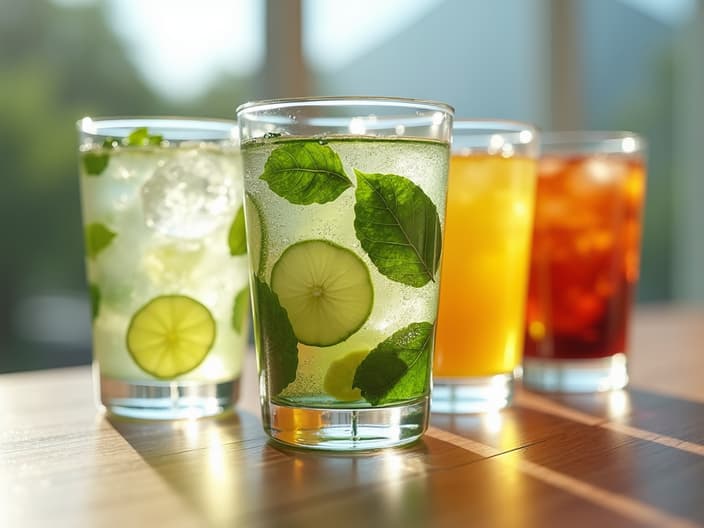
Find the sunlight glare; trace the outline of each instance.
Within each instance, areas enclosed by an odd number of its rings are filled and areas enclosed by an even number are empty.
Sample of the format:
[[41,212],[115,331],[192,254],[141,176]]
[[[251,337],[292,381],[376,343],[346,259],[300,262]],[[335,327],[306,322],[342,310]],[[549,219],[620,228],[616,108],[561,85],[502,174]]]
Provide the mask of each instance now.
[[138,0],[112,0],[109,4],[110,22],[116,32],[128,45],[131,58],[149,84],[164,95],[177,99],[194,97],[203,94],[220,74],[247,75],[257,70],[264,60],[264,2],[253,0],[205,0],[196,3],[183,0],[152,0],[145,2]]

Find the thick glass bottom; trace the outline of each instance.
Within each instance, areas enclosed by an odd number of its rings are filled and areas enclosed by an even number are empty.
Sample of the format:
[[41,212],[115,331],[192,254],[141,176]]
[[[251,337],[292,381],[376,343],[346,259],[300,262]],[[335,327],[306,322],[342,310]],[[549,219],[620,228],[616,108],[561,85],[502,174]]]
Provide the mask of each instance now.
[[524,358],[523,367],[523,384],[528,388],[541,391],[574,393],[597,392],[622,389],[628,384],[627,361],[625,354],[620,353],[609,357],[601,358],[576,360]]
[[514,388],[514,377],[512,373],[507,373],[493,376],[481,377],[434,378],[431,407],[432,412],[445,413],[475,413],[496,411],[509,406],[513,400]]
[[157,420],[190,419],[216,415],[231,409],[237,400],[239,393],[239,379],[217,383],[199,382],[148,382],[144,381],[134,382],[110,378],[98,374],[96,389],[100,404],[111,414],[132,418]]
[[427,428],[429,416],[429,397],[392,407],[349,409],[294,407],[281,405],[271,402],[265,402],[262,408],[264,430],[273,440],[291,446],[320,450],[339,451],[365,451],[404,445],[418,440]]

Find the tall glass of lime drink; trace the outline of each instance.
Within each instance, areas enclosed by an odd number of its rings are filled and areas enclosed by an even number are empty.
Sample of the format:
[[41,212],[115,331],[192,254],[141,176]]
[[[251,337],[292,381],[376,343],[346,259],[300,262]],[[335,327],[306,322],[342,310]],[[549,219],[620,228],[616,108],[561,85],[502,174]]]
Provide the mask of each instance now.
[[78,124],[80,143],[79,161],[86,258],[86,269],[92,304],[94,363],[99,400],[111,413],[142,418],[181,418],[216,414],[229,408],[236,399],[243,353],[247,346],[249,303],[241,171],[236,122],[167,118],[133,118],[99,119],[83,118]]
[[245,181],[245,207],[255,331],[264,429],[275,441],[310,448],[337,450],[366,450],[404,444],[419,438],[427,427],[433,345],[438,303],[438,281],[453,108],[436,102],[386,98],[323,98],[254,102],[239,107],[238,112]]

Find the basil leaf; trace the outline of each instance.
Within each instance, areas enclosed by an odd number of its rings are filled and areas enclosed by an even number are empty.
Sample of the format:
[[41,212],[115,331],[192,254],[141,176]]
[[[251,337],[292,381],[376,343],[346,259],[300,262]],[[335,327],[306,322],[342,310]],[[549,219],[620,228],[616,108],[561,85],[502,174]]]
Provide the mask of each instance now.
[[151,135],[146,127],[140,127],[131,132],[123,141],[124,146],[140,146],[159,145],[163,140],[163,135]]
[[436,207],[421,188],[405,177],[392,174],[368,174],[355,169],[357,182],[354,224],[357,238],[379,271],[391,280],[415,287],[421,287],[434,279],[440,263],[441,241],[441,228]]
[[360,364],[356,370],[352,386],[361,390],[362,396],[374,406],[421,396],[429,392],[430,368],[430,352],[433,341],[433,325],[426,322],[413,323],[395,333],[375,347]]
[[99,314],[100,303],[101,299],[101,295],[99,287],[95,284],[91,283],[89,286],[89,292],[90,302],[91,308],[92,320],[95,320]]
[[91,258],[96,258],[100,252],[110,245],[113,239],[117,234],[101,223],[91,223],[86,226],[85,231],[85,244],[87,255]]
[[240,335],[244,326],[247,321],[248,310],[249,306],[249,287],[245,287],[239,292],[238,292],[235,298],[232,317],[232,328]]
[[228,233],[228,243],[231,255],[233,256],[245,254],[247,249],[245,229],[245,224],[244,209],[241,205],[235,216]]
[[266,181],[272,191],[294,204],[307,205],[314,203],[323,204],[334,200],[353,184],[345,173],[340,157],[328,146],[320,144],[316,141],[309,141],[286,144],[275,149],[270,155],[265,164],[263,173],[259,178]]
[[259,370],[265,374],[269,390],[272,395],[277,395],[296,378],[296,372],[298,364],[298,356],[297,341],[285,310],[281,305],[276,295],[267,284],[254,275],[253,280],[254,288],[254,302],[257,309],[254,330],[258,354]]

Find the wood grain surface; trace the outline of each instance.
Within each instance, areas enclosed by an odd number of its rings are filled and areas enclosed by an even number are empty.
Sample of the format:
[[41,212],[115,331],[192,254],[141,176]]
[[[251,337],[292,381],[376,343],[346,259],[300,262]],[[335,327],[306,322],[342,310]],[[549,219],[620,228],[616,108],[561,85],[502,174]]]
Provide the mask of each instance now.
[[549,395],[519,390],[514,407],[501,412],[482,415],[433,415],[431,428],[421,441],[409,447],[356,455],[324,454],[279,447],[266,439],[259,420],[253,357],[248,357],[238,409],[215,419],[166,422],[134,421],[107,417],[95,410],[89,367],[0,375],[0,527],[267,526],[298,527],[533,526],[664,526],[681,527],[704,526],[704,322],[704,309],[660,306],[637,311],[630,356],[632,383],[628,390],[592,395]]

